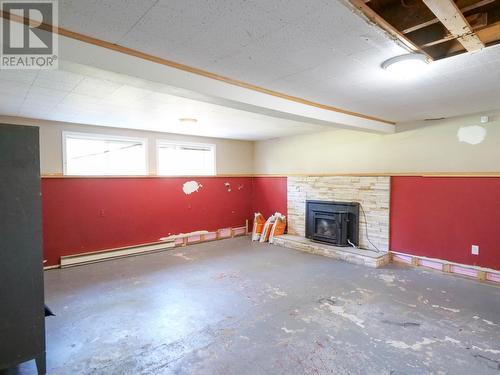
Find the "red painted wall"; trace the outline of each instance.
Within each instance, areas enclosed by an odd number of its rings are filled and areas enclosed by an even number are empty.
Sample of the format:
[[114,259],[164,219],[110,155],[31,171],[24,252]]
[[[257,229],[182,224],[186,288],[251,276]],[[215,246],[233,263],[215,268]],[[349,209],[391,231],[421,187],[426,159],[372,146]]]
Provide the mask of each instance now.
[[[59,264],[59,256],[156,241],[165,235],[196,230],[211,230],[244,224],[246,219],[251,219],[254,212],[261,212],[267,217],[277,211],[287,215],[287,177],[229,178],[207,177],[203,178],[81,178],[42,179],[42,197],[44,250],[48,265]],[[391,190],[391,250],[452,261],[460,263],[500,269],[500,237],[497,229],[500,224],[500,178],[456,178],[392,177]],[[194,179],[204,186],[197,192],[187,195],[182,192],[183,183]],[[471,244],[480,245],[479,256],[470,255]],[[225,185],[226,181],[230,183],[231,192]]]
[[[252,215],[252,200],[253,182],[251,177],[233,178],[208,177],[204,178],[54,178],[42,179],[42,198],[44,254],[48,265],[58,264],[60,256],[156,241],[166,235],[199,230],[214,230],[226,227],[244,225],[246,219],[250,219]],[[195,180],[204,185],[200,190],[189,195],[184,194],[182,187],[185,181]],[[231,191],[225,186],[226,181],[230,183]]]
[[262,213],[267,218],[277,212],[287,216],[287,177],[255,177],[253,180],[252,209],[253,213],[258,212]]
[[[393,177],[391,185],[391,250],[424,256],[443,259],[459,263],[500,269],[500,178],[441,178],[419,177]],[[472,244],[480,246],[479,256],[471,255]]]

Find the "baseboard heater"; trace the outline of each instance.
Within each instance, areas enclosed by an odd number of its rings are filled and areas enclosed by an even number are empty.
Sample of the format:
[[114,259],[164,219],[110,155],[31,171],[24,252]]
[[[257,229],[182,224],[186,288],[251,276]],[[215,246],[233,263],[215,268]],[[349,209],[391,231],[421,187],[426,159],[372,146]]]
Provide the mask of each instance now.
[[122,247],[118,248],[86,253],[64,256],[60,256],[60,267],[64,268],[81,265],[99,262],[114,259],[140,255],[158,252],[170,249],[175,247],[175,241],[161,241],[163,242],[158,242],[133,246]]
[[[168,240],[151,243],[136,245],[104,250],[64,256],[60,256],[60,268],[64,268],[81,265],[89,264],[109,260],[158,252],[171,249],[180,246],[184,247],[193,244],[197,244],[205,242],[214,241],[248,235],[248,219],[244,226],[224,228],[211,232],[200,234],[194,232],[183,235],[173,236],[173,238]],[[46,267],[45,269],[55,268],[59,268],[59,265]]]

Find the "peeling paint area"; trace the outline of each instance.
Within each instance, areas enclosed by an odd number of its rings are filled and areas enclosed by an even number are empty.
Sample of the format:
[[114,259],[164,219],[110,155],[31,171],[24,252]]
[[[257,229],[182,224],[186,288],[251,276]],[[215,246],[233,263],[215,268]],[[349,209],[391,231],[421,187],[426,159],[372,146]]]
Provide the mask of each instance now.
[[187,195],[189,195],[195,192],[197,192],[204,186],[202,185],[196,181],[189,181],[184,183],[182,188],[183,192]]
[[286,292],[277,287],[272,287],[271,285],[267,285],[266,288],[267,293],[270,298],[275,298],[284,297],[288,295]]
[[344,307],[342,306],[336,306],[329,304],[327,304],[323,306],[325,306],[333,313],[350,321],[358,326],[362,328],[365,328],[364,321],[355,315],[350,313],[346,312]]
[[441,309],[444,310],[456,313],[460,312],[460,310],[458,309],[447,307],[442,306],[438,305],[432,305],[433,308]]
[[416,351],[420,351],[424,346],[432,344],[436,342],[436,340],[431,339],[427,338],[423,338],[423,340],[415,343],[413,344],[408,344],[402,341],[390,340],[386,341],[387,344],[396,348],[401,349],[408,349]]
[[487,132],[486,128],[478,125],[474,125],[470,126],[466,126],[460,127],[458,131],[457,136],[460,142],[466,143],[472,145],[476,145],[481,143],[485,140]]
[[496,327],[500,326],[499,324],[495,323],[492,321],[485,319],[483,319],[479,316],[476,315],[472,317],[475,320],[480,321],[486,324],[487,325],[492,326],[496,326]]
[[304,328],[300,329],[294,329],[296,330],[285,328],[287,327],[282,327],[281,330],[288,334],[294,334],[298,332],[304,332],[305,330]]
[[478,350],[484,352],[495,354],[500,354],[500,350],[492,349],[486,349],[475,346],[472,346],[472,349]]
[[188,256],[181,252],[182,253],[175,253],[171,255],[177,257],[178,257],[188,261],[192,261],[195,259]]
[[381,274],[377,277],[383,281],[388,284],[394,284],[395,278],[395,276],[390,274]]

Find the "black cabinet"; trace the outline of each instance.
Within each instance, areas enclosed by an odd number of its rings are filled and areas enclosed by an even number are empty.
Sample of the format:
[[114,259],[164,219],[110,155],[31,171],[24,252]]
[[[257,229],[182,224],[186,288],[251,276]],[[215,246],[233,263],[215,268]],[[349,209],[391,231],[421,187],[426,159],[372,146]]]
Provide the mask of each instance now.
[[5,125],[0,124],[0,370],[32,359],[36,360],[39,375],[45,373],[45,339],[43,271],[40,178],[39,155],[39,133],[37,127]]

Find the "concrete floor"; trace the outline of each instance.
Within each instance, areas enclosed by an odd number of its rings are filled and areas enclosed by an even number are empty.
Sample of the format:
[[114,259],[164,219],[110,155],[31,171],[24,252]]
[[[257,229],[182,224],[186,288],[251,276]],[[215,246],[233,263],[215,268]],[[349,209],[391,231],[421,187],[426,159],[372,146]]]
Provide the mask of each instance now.
[[[435,272],[392,265],[378,270],[265,244],[252,243],[245,237],[176,249],[166,252],[61,270],[45,272],[47,302],[58,316],[47,319],[47,353],[49,374],[308,374],[500,374],[500,287]],[[33,366],[29,364],[20,368],[19,373],[34,373]]]

